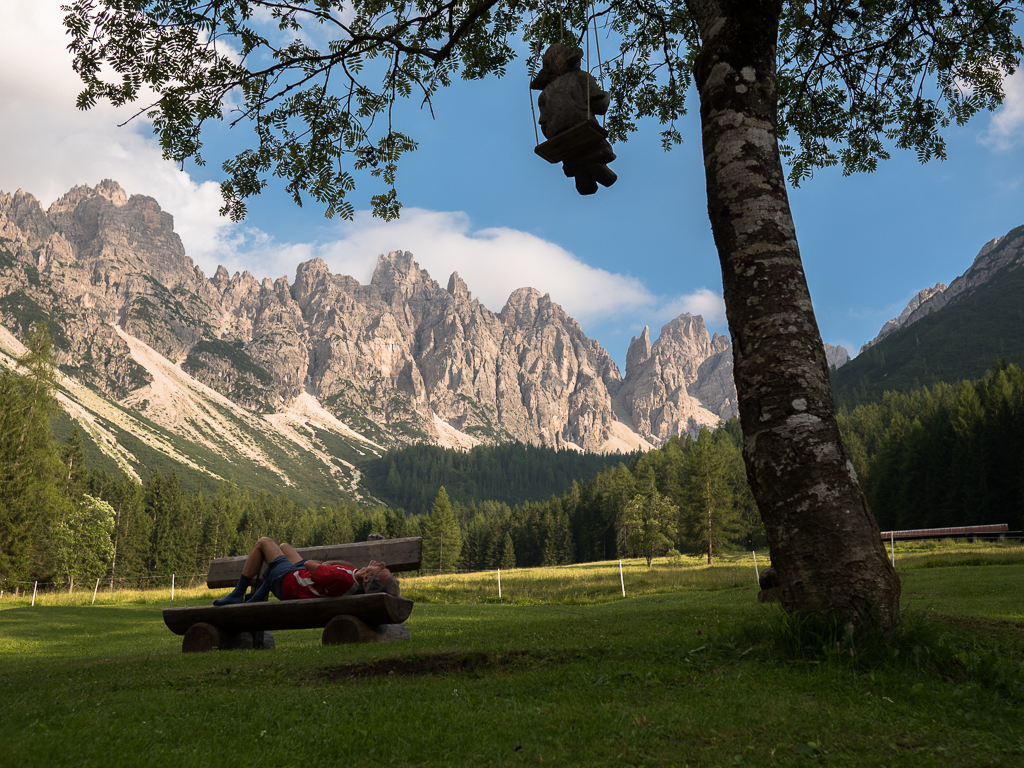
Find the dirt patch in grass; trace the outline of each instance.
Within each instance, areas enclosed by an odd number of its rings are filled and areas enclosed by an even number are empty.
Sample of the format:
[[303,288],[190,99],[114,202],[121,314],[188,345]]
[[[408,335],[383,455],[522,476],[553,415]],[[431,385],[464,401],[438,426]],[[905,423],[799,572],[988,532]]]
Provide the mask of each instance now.
[[491,653],[479,652],[459,653],[449,652],[423,656],[385,659],[362,663],[334,666],[320,670],[315,676],[321,679],[340,680],[360,678],[373,678],[393,676],[410,677],[437,675],[445,675],[512,667],[530,667],[562,660],[552,655],[526,650],[513,650]]

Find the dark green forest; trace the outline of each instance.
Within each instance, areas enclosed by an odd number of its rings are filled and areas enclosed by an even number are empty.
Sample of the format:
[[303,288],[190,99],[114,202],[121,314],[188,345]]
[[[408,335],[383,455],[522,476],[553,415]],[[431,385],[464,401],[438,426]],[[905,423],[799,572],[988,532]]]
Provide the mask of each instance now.
[[[834,397],[837,407],[850,409],[879,401],[885,392],[907,392],[940,383],[980,379],[997,359],[1024,366],[1024,268],[1005,267],[969,296],[945,307],[886,337],[831,374]],[[1007,244],[1021,232],[1023,226],[1010,232],[1002,242]]]
[[999,362],[983,378],[954,385],[942,383],[904,393],[886,392],[880,402],[838,411],[839,424],[853,462],[882,529],[911,529],[997,523],[1007,523],[1014,532],[1024,530],[1024,375],[1018,366]]
[[588,482],[603,468],[631,461],[635,455],[585,453],[570,449],[559,450],[516,443],[507,443],[494,446],[478,446],[468,451],[459,451],[423,444],[394,449],[378,459],[373,459],[363,468],[365,485],[374,496],[390,506],[399,507],[416,514],[429,512],[438,488],[444,486],[451,501],[465,504],[485,499],[512,505],[522,502],[540,501],[565,491],[574,482]]

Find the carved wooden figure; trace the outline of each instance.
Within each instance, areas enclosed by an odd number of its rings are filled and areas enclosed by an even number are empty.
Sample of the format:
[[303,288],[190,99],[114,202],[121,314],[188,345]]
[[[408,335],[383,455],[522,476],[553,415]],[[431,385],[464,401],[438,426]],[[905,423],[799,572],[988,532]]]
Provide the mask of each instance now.
[[541,131],[548,140],[536,148],[536,153],[551,163],[562,162],[565,176],[575,178],[576,190],[583,195],[596,193],[599,184],[607,187],[614,183],[618,176],[606,166],[617,157],[606,139],[607,133],[594,116],[605,114],[610,104],[609,94],[602,90],[594,77],[580,68],[583,52],[581,48],[557,43],[550,46],[543,56],[541,69],[531,82],[531,89],[542,91],[538,101]]

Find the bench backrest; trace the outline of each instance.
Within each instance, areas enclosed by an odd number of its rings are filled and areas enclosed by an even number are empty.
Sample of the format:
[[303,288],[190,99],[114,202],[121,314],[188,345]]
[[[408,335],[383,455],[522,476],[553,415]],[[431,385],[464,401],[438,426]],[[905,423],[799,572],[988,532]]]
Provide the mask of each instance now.
[[[322,561],[333,560],[345,560],[358,567],[368,565],[371,560],[384,561],[392,572],[413,571],[421,568],[422,540],[421,536],[397,539],[385,539],[338,545],[297,548],[297,552],[305,558]],[[235,586],[241,574],[246,556],[213,559],[208,570],[207,584],[210,589]]]

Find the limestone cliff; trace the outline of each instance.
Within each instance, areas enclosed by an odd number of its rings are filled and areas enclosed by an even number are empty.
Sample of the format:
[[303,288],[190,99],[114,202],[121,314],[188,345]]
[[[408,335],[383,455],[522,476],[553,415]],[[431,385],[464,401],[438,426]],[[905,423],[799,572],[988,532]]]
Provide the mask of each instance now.
[[33,321],[47,320],[64,372],[131,407],[145,411],[154,368],[141,366],[128,343],[134,338],[193,378],[255,414],[279,415],[310,396],[359,433],[381,445],[422,440],[460,446],[508,440],[595,451],[634,450],[730,417],[736,412],[729,338],[708,333],[701,318],[685,314],[665,325],[654,343],[647,328],[630,346],[625,380],[609,354],[550,297],[530,288],[515,290],[499,313],[482,306],[456,272],[443,288],[404,251],[382,256],[368,285],[334,273],[318,258],[299,265],[293,286],[286,278],[260,279],[248,272],[231,276],[222,266],[209,279],[193,264],[173,230],[173,219],[150,197],[126,194],[114,181],[104,181],[95,187],[77,186],[45,210],[27,193],[0,194],[0,322],[23,339]]

